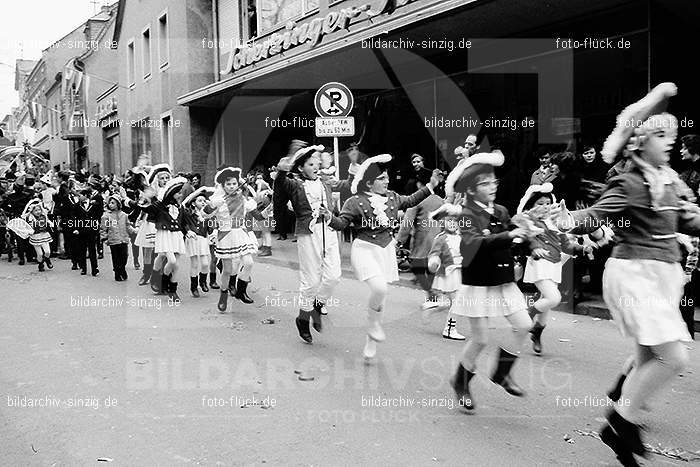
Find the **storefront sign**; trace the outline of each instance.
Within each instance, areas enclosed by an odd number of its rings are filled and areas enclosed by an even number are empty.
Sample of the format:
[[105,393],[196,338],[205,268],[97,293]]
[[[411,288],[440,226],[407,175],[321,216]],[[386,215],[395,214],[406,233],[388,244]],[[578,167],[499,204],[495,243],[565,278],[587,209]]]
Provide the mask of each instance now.
[[353,6],[339,10],[331,10],[324,17],[320,17],[298,25],[291,20],[287,25],[282,33],[274,33],[262,41],[245,44],[235,47],[229,55],[227,62],[220,71],[220,75],[226,75],[288,50],[308,43],[311,48],[315,47],[322,40],[323,36],[348,28],[352,19],[356,18],[364,13],[370,19],[381,14],[391,14],[397,8],[418,0],[379,0],[376,8],[371,2],[357,6]]
[[96,120],[101,120],[117,112],[117,100],[115,96],[98,104],[97,109],[95,115]]
[[355,132],[355,126],[354,117],[327,118],[317,117],[315,123],[315,131],[316,137],[343,137],[354,136]]

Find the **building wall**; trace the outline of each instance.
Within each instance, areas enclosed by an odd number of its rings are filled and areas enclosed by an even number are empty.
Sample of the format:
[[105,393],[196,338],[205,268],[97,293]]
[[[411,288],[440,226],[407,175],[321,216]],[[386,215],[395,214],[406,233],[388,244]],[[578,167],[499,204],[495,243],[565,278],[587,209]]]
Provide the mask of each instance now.
[[[160,124],[162,116],[167,113],[171,117],[172,159],[176,171],[191,171],[193,154],[200,154],[209,143],[207,138],[198,131],[193,131],[188,108],[176,104],[177,97],[193,90],[211,83],[214,79],[214,52],[202,49],[201,39],[212,37],[212,22],[211,1],[193,0],[174,2],[163,0],[127,0],[125,4],[117,52],[119,64],[119,84],[118,95],[120,110],[119,114],[123,122],[121,133],[123,167],[132,167],[139,158],[136,141],[139,130],[131,123],[147,119],[157,120],[158,127],[145,130],[150,134],[151,163],[169,162],[162,143],[166,134]],[[167,14],[169,52],[168,65],[161,67],[159,53],[159,19],[163,13]],[[151,55],[151,75],[144,79],[144,51],[143,32],[146,27],[150,27]],[[134,83],[129,83],[128,45],[134,41]]]

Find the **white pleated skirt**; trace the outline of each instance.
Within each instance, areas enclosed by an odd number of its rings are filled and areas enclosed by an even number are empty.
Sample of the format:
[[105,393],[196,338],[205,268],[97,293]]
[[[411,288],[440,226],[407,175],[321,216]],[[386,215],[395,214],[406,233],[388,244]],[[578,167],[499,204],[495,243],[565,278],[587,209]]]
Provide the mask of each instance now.
[[134,242],[135,245],[146,248],[151,248],[155,247],[156,228],[154,223],[143,220],[141,224]]
[[474,318],[481,317],[487,317],[491,318],[508,316],[519,311],[526,310],[527,306],[525,297],[514,282],[504,284],[495,286],[484,286],[462,285],[458,291],[451,310],[455,314]]
[[29,237],[29,243],[32,245],[38,245],[50,243],[53,240],[49,232],[41,232],[39,233],[31,234]]
[[623,335],[633,337],[638,344],[648,346],[658,345],[670,342],[692,340],[679,309],[684,287],[684,273],[680,263],[669,263],[653,260],[644,260],[609,258],[606,263],[603,275],[603,297],[611,312],[613,318]]
[[236,228],[229,231],[224,237],[217,239],[215,251],[217,259],[237,259],[244,255],[249,254],[253,255],[257,253],[258,249],[258,244],[254,232],[248,232],[240,228]]
[[376,276],[380,276],[384,278],[387,283],[399,280],[398,267],[396,255],[395,243],[393,239],[387,246],[383,248],[378,245],[359,239],[355,239],[352,244],[350,257],[356,276],[361,282]]
[[535,260],[528,256],[523,278],[523,282],[533,284],[542,280],[550,280],[558,284],[561,284],[562,266],[563,262],[554,263],[545,259],[541,259]]
[[169,252],[181,254],[186,254],[187,250],[185,245],[183,232],[179,231],[157,230],[155,236],[154,248],[155,253],[167,253]]
[[209,242],[207,238],[198,235],[194,238],[185,237],[185,243],[188,256],[210,256]]
[[462,279],[461,268],[457,267],[445,275],[436,275],[434,278],[432,288],[445,293],[449,293],[458,291],[462,286]]

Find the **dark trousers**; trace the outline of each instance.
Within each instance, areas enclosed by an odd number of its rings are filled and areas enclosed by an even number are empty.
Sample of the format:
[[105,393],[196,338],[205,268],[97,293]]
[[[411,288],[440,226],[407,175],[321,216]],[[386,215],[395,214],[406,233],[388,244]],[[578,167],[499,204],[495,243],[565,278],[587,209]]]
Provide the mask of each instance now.
[[89,257],[91,268],[91,272],[94,273],[98,271],[97,254],[97,245],[98,239],[96,233],[92,232],[88,233],[79,233],[76,243],[76,249],[77,263],[81,270],[87,270],[86,257],[86,253]]
[[126,274],[126,266],[128,258],[128,244],[126,243],[110,245],[109,246],[112,258],[113,270],[116,275],[122,275]]
[[6,227],[0,227],[0,256],[4,253],[8,253],[8,254],[11,259],[12,255],[11,251],[10,247],[9,242],[6,242],[6,239],[7,231]]
[[430,273],[428,269],[428,258],[409,258],[411,270],[414,274],[416,278],[417,283],[424,291],[429,292],[431,289],[434,278],[434,274]]
[[72,263],[77,265],[77,253],[75,244],[78,236],[72,232],[69,228],[65,227],[63,229],[64,245],[64,249],[65,255],[69,257],[72,261]]
[[685,285],[683,298],[681,299],[680,308],[681,314],[691,336],[694,338],[695,324],[694,320],[695,310],[695,305],[700,297],[700,271],[694,270],[692,274],[692,280]]
[[10,244],[9,246],[11,249],[13,244],[16,245],[18,259],[22,260],[27,259],[28,261],[31,257],[31,254],[34,250],[29,243],[28,239],[23,239],[16,234],[10,230]]

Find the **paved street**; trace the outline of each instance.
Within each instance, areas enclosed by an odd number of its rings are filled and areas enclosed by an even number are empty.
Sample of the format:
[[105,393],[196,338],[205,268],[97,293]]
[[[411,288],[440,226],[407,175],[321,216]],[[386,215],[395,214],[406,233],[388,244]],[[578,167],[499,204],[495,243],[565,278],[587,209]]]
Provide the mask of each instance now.
[[[466,415],[453,405],[448,381],[462,344],[441,339],[442,316],[435,316],[427,327],[420,324],[420,292],[404,287],[391,288],[386,343],[380,347],[378,363],[366,367],[361,361],[364,290],[359,282],[344,278],[337,290],[337,307],[331,308],[327,328],[311,347],[300,342],[294,330],[296,273],[275,265],[256,264],[252,288],[255,304],[247,307],[235,301],[232,314],[220,315],[215,308],[215,295],[193,300],[183,289],[184,304],[175,308],[136,284],[136,271],[125,284],[112,281],[109,257],[101,262],[102,277],[79,276],[66,261],[57,261],[54,271],[38,273],[35,265],[0,264],[2,364],[0,368],[0,465],[92,465],[99,459],[111,459],[115,465],[239,465],[348,465],[503,465],[505,461],[525,465],[614,465],[614,459],[602,443],[584,433],[599,429],[604,393],[630,348],[610,322],[556,312],[544,338],[545,356],[535,358],[528,349],[516,370],[516,379],[530,391],[526,399],[514,399],[492,385],[485,376],[493,363],[494,349],[485,357],[474,390],[478,414]],[[697,347],[691,351],[692,364],[651,407],[647,439],[650,444],[693,451],[699,450],[700,416],[696,410],[699,392]],[[646,465],[684,464],[655,454]],[[492,334],[498,339],[505,335],[504,323],[496,323]],[[274,324],[261,324],[264,318],[274,318]]]

